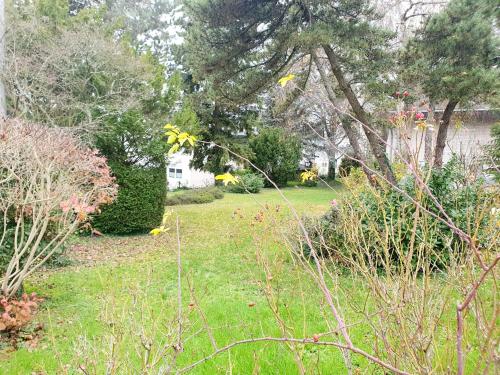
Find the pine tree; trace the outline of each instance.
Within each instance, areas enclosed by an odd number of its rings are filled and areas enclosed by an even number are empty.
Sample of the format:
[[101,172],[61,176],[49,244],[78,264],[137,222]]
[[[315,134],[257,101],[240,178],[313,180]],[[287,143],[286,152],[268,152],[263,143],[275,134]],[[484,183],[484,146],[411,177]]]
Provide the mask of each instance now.
[[463,106],[489,100],[489,95],[494,97],[499,88],[499,74],[496,68],[498,61],[497,53],[499,40],[494,31],[495,16],[499,16],[499,9],[495,0],[452,0],[442,11],[429,18],[424,27],[409,44],[405,55],[406,63],[406,75],[421,85],[424,92],[429,98],[431,102],[447,102],[439,126],[434,154],[434,166],[440,168],[443,163],[443,153],[446,142],[447,132],[453,112],[458,105]]
[[391,34],[374,26],[375,15],[366,0],[345,0],[334,2],[323,0],[308,1],[248,0],[195,0],[188,3],[186,7],[190,22],[186,37],[187,47],[186,61],[197,81],[209,81],[217,91],[217,96],[235,104],[249,102],[272,85],[298,60],[308,58],[312,61],[311,51],[319,51],[327,56],[330,73],[334,77],[342,95],[346,98],[356,119],[363,124],[363,131],[369,142],[371,150],[387,180],[394,184],[395,179],[386,155],[380,132],[372,115],[362,104],[362,98],[374,96],[367,91],[372,87],[380,88],[387,77],[392,63],[388,49]]

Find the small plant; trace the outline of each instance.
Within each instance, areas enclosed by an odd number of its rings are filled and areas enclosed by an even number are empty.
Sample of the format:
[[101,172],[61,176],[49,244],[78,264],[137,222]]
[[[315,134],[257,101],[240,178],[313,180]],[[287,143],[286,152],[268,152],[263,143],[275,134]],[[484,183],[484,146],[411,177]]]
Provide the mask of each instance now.
[[244,171],[239,171],[235,173],[238,177],[238,183],[231,185],[227,188],[229,192],[242,194],[247,193],[259,193],[264,186],[264,179],[259,175],[247,170],[242,170]]
[[8,299],[3,296],[0,300],[0,333],[14,333],[20,330],[28,324],[31,320],[43,299],[38,297],[35,293],[28,295],[24,293],[19,300],[13,299]]
[[303,186],[309,187],[313,187],[317,186],[319,176],[318,169],[317,167],[314,167],[309,170],[303,171],[300,175],[300,181],[301,179],[300,185]]
[[340,163],[339,168],[339,176],[342,177],[346,177],[350,175],[352,169],[361,167],[361,164],[357,161],[350,157],[345,156],[347,157],[343,157]]

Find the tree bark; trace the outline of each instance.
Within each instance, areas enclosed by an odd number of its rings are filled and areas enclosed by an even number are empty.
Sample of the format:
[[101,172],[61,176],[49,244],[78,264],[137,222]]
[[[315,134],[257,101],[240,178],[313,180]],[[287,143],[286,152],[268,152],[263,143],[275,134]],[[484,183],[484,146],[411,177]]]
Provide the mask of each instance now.
[[[361,163],[363,171],[367,176],[369,181],[372,181],[372,174],[366,167],[366,160],[363,152],[360,145],[359,140],[359,135],[355,128],[350,121],[340,121],[346,135],[353,150],[353,155],[355,159]],[[319,61],[318,57],[314,50],[310,52],[312,56],[319,73],[324,86],[327,92],[327,96],[334,107],[336,106],[335,99],[335,95],[327,76]],[[340,114],[336,111],[338,117],[341,118]]]
[[389,183],[394,185],[396,184],[396,180],[386,154],[386,149],[385,144],[382,143],[379,136],[370,124],[368,113],[364,110],[351,87],[344,76],[344,75],[333,50],[329,45],[321,45],[326,54],[333,74],[337,81],[339,86],[349,103],[355,115],[356,119],[362,123],[363,130],[369,142],[371,150],[375,157],[382,172]]
[[434,168],[441,168],[443,164],[443,159],[444,149],[446,145],[447,133],[452,115],[454,110],[458,103],[458,101],[450,100],[447,104],[444,111],[439,125],[439,129],[437,135],[434,156]]

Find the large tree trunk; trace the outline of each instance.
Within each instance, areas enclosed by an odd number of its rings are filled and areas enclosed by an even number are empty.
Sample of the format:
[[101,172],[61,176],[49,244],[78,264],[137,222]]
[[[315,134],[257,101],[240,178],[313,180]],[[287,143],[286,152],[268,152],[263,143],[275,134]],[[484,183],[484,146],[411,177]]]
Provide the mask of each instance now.
[[375,157],[382,172],[389,183],[396,184],[396,180],[386,154],[386,148],[376,131],[370,124],[368,113],[364,110],[351,87],[345,78],[334,52],[332,48],[328,45],[322,45],[323,48],[327,56],[332,72],[336,79],[340,88],[348,101],[355,115],[356,119],[362,123],[363,130],[369,142],[371,150]]
[[[353,150],[353,155],[356,160],[359,161],[365,174],[366,174],[370,182],[373,181],[372,177],[372,173],[368,170],[365,157],[359,142],[359,135],[357,131],[355,126],[352,125],[351,121],[341,121],[341,124]],[[335,95],[333,89],[323,68],[320,63],[315,51],[311,51],[312,56],[319,73],[324,86],[327,92],[328,97],[333,106],[336,106],[335,99]],[[341,116],[338,112],[337,115],[340,119]]]
[[[5,65],[4,61],[5,55],[4,51],[5,47],[5,33],[6,29],[5,24],[5,5],[4,0],[0,0],[0,73],[2,73]],[[6,117],[6,107],[5,88],[2,80],[0,77],[0,118]]]
[[439,125],[439,129],[437,135],[434,156],[434,162],[433,166],[436,168],[441,168],[443,164],[443,159],[444,149],[446,145],[447,133],[452,115],[454,110],[458,103],[457,101],[451,100],[447,104],[444,111]]

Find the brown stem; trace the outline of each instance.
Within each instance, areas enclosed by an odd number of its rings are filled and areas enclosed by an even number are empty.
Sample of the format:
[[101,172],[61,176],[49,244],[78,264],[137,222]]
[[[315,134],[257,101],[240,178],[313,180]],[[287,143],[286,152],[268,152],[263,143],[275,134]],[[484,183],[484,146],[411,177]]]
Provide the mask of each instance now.
[[262,342],[279,342],[286,343],[288,342],[313,345],[327,346],[331,346],[351,351],[366,357],[375,363],[391,371],[396,374],[403,375],[408,375],[408,373],[398,369],[389,364],[384,362],[377,358],[355,347],[350,347],[335,342],[321,341],[314,342],[314,339],[306,338],[292,338],[262,337],[260,338],[253,338],[236,341],[221,348],[207,356],[195,362],[188,366],[178,370],[177,373],[181,374],[187,372],[197,366],[234,347],[244,344]]
[[451,100],[447,103],[440,122],[438,131],[436,141],[434,156],[434,168],[441,168],[443,164],[443,155],[446,144],[447,137],[447,133],[452,115],[454,110],[458,103],[457,101]]
[[482,271],[480,278],[475,282],[471,290],[466,297],[463,303],[457,305],[457,335],[456,339],[457,349],[457,375],[463,375],[464,371],[464,362],[462,345],[463,335],[463,313],[467,308],[470,304],[476,295],[477,291],[484,281],[488,273],[492,271],[500,260],[500,255],[497,255],[491,265]]

